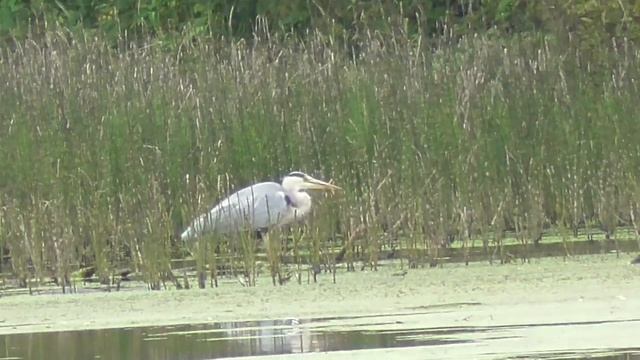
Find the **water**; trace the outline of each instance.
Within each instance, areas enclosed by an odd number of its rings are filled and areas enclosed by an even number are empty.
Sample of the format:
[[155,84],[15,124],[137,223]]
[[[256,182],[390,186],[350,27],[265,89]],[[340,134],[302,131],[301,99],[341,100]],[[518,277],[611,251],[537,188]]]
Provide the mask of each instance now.
[[[561,327],[571,327],[578,331],[580,326],[594,326],[607,323],[621,323],[618,321],[551,324],[531,324],[514,326],[468,327],[394,328],[394,325],[402,324],[403,313],[393,316],[312,319],[306,320],[291,319],[271,321],[238,322],[92,330],[17,334],[0,336],[0,359],[63,359],[67,360],[92,359],[151,359],[192,360],[255,355],[266,355],[400,347],[433,347],[447,345],[451,346],[490,341],[508,340],[515,336],[508,331],[540,327],[548,328]],[[569,351],[506,355],[495,354],[497,358],[517,358],[574,359],[586,357],[600,359],[631,359],[640,360],[640,348],[598,349],[576,352]],[[337,330],[330,324],[347,319],[356,319],[361,325],[352,325],[349,330]],[[359,328],[379,328],[387,326],[388,330],[368,330]]]
[[368,348],[448,344],[462,341],[443,338],[435,339],[423,338],[419,339],[403,338],[389,334],[364,331],[338,331],[330,332],[301,330],[302,324],[295,325],[295,321],[269,321],[171,326],[37,333],[0,336],[0,356],[19,359],[64,359],[73,360],[97,358],[104,359],[154,359],[191,360],[212,358],[341,350],[351,350]]

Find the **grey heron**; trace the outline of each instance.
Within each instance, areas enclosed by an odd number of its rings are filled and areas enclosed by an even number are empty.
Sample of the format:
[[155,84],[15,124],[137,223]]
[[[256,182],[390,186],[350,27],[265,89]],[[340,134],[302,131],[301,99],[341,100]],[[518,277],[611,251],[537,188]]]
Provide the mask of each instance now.
[[337,186],[314,178],[302,172],[294,171],[284,177],[281,184],[274,182],[262,182],[242,189],[223,200],[209,211],[196,218],[184,231],[181,235],[183,241],[190,240],[209,233],[224,234],[231,234],[245,230],[255,231],[261,234],[271,228],[290,224],[303,218],[311,209],[312,204],[311,197],[305,190],[318,190],[329,191],[342,190]]

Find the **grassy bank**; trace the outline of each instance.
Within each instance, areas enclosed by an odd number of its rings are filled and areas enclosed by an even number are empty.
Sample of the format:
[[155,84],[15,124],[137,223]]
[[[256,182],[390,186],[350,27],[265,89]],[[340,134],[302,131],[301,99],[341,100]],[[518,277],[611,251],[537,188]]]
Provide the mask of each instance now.
[[[345,260],[349,262],[357,245],[375,265],[383,242],[404,249],[427,249],[428,257],[437,258],[440,246],[453,236],[466,243],[473,237],[487,244],[501,244],[508,228],[523,245],[539,239],[545,227],[566,241],[581,228],[599,228],[612,239],[619,224],[637,228],[640,170],[638,64],[638,50],[630,43],[613,40],[615,49],[595,62],[569,45],[541,37],[498,39],[475,35],[458,40],[410,38],[401,32],[391,35],[364,33],[348,48],[330,36],[312,34],[303,40],[256,35],[253,41],[190,39],[177,48],[155,42],[112,45],[94,37],[61,32],[49,32],[41,41],[23,41],[0,55],[1,108],[0,119],[0,245],[10,258],[11,272],[24,281],[52,275],[62,281],[80,266],[95,265],[98,277],[106,278],[121,266],[142,272],[149,284],[157,284],[169,270],[170,259],[184,255],[176,236],[191,219],[233,189],[300,169],[345,187],[344,197],[316,201],[321,203],[306,232],[296,239],[312,263],[331,263],[322,250],[335,245],[346,247]],[[199,258],[201,268],[216,261],[210,251]],[[226,258],[234,258],[233,248],[221,246]]]

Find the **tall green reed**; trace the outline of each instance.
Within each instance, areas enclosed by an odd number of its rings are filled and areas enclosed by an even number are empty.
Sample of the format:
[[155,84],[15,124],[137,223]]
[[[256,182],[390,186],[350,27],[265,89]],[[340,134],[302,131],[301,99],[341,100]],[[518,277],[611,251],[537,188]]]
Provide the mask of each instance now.
[[[337,198],[316,197],[319,218],[299,239],[311,262],[331,264],[330,252],[344,247],[346,261],[352,264],[358,253],[375,269],[383,251],[400,246],[415,265],[427,254],[429,263],[437,263],[450,238],[481,238],[487,251],[507,260],[502,248],[505,231],[513,231],[523,245],[523,260],[531,243],[538,241],[545,228],[556,226],[574,230],[595,223],[614,239],[617,226],[637,223],[640,152],[635,136],[638,132],[638,51],[632,43],[619,42],[606,63],[591,67],[590,59],[573,46],[535,35],[500,39],[472,35],[457,40],[444,38],[431,43],[399,33],[388,35],[363,32],[354,45],[328,35],[311,33],[304,39],[258,35],[253,40],[187,39],[176,49],[155,41],[111,45],[92,35],[49,31],[41,41],[23,41],[0,55],[0,107],[0,177],[3,243],[9,250],[14,273],[21,279],[65,278],[71,269],[92,264],[105,281],[118,268],[127,266],[143,272],[151,287],[156,289],[170,275],[170,261],[184,245],[177,236],[191,219],[237,188],[266,179],[275,179],[296,168],[333,180],[346,190]],[[245,240],[244,272],[255,273],[253,249]],[[198,262],[200,271],[225,265],[205,257]],[[217,253],[209,248],[207,257]]]

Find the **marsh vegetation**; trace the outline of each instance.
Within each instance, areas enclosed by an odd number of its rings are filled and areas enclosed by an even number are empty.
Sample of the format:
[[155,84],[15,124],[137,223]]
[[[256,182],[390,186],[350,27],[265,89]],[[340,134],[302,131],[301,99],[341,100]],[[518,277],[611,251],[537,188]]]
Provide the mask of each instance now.
[[[524,260],[529,246],[552,237],[564,244],[580,236],[617,241],[617,229],[624,225],[626,238],[637,239],[640,228],[640,134],[639,49],[627,38],[613,38],[597,55],[558,37],[530,34],[498,37],[487,34],[427,37],[398,30],[385,33],[363,30],[351,39],[312,30],[306,36],[274,35],[259,21],[252,38],[187,37],[170,44],[160,39],[112,41],[90,32],[71,32],[53,27],[37,39],[16,40],[0,54],[0,190],[0,247],[3,253],[2,269],[27,287],[53,277],[64,288],[78,269],[92,267],[97,278],[106,283],[124,267],[141,275],[151,288],[160,288],[163,280],[172,276],[172,260],[192,255],[200,272],[207,272],[214,286],[220,274],[257,271],[258,254],[266,250],[275,283],[280,271],[282,256],[289,255],[297,274],[335,269],[337,260],[354,270],[358,261],[374,269],[382,258],[401,253],[408,266],[437,262],[444,246],[483,246],[488,258],[504,262],[509,256],[503,249],[506,239],[521,246]],[[277,178],[297,169],[334,181],[345,189],[343,197],[314,199],[319,206],[304,228],[276,236],[280,240],[265,249],[248,238],[240,246],[230,246],[224,239],[202,238],[199,253],[190,254],[177,236],[191,219],[234,190],[254,182]]]

